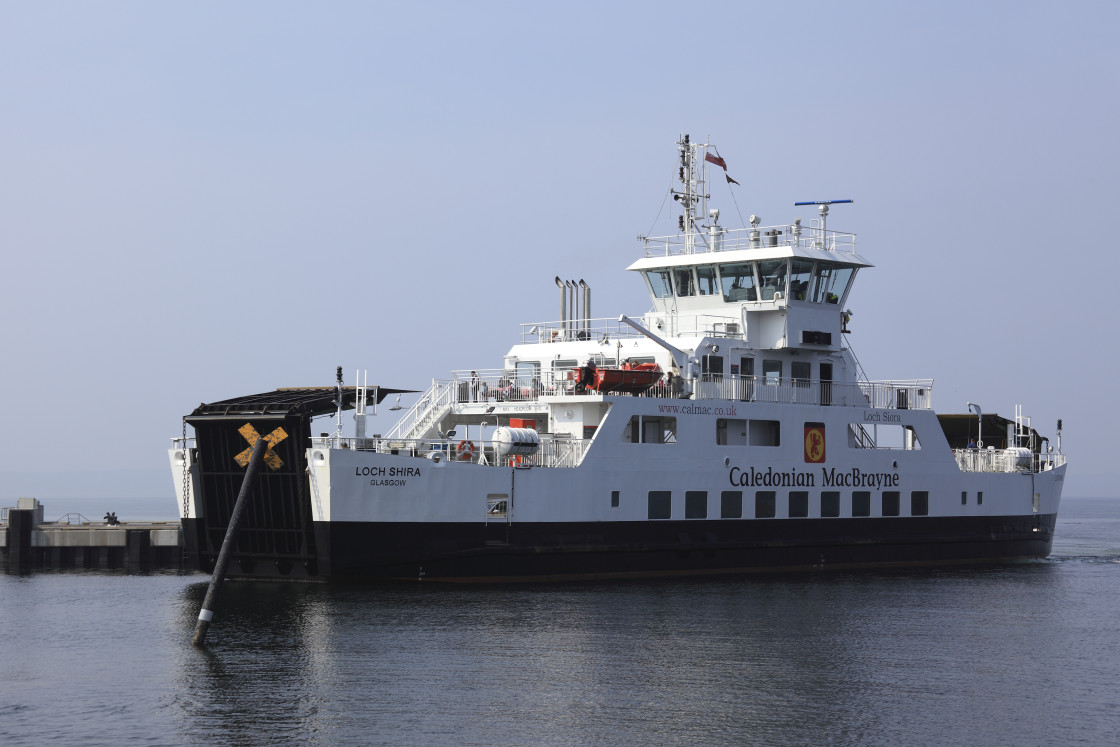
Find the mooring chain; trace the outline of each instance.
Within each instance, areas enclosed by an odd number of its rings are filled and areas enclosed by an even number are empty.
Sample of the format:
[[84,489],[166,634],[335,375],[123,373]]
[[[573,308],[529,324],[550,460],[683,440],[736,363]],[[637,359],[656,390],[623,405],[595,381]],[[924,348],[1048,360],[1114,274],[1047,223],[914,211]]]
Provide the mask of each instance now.
[[186,437],[186,423],[184,418],[182,429],[183,467],[183,476],[182,485],[183,499],[182,518],[185,522],[189,515],[188,465],[188,458],[189,452]]

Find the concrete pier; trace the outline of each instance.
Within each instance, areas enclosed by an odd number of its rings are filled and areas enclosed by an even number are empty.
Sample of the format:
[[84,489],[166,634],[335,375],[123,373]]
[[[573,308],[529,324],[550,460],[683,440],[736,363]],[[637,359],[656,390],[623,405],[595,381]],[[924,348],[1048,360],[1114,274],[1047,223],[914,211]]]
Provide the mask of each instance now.
[[141,573],[156,570],[177,570],[183,568],[182,542],[179,522],[124,522],[113,525],[101,522],[85,522],[74,524],[51,524],[42,522],[43,508],[36,499],[19,499],[19,507],[7,509],[7,523],[0,523],[0,572],[24,573],[39,570],[99,569]]

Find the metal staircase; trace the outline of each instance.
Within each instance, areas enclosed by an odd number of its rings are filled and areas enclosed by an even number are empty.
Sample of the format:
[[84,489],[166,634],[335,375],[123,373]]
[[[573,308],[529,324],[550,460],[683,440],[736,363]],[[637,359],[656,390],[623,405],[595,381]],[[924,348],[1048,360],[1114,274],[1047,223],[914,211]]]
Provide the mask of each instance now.
[[457,382],[433,380],[432,385],[386,434],[385,439],[408,439],[417,438],[445,416],[451,410],[454,403]]

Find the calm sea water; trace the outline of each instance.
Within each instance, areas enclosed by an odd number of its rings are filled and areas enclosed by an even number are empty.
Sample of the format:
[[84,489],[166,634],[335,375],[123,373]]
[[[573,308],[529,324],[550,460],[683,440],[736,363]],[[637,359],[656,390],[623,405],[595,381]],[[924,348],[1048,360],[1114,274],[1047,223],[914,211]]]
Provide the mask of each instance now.
[[1120,499],[1066,499],[1051,559],[998,567],[770,576],[733,579],[489,587],[357,586],[228,583],[204,651],[191,647],[190,638],[208,577],[197,575],[130,576],[91,572],[0,576],[0,744],[366,744],[531,745],[935,744],[954,745],[1116,744],[1120,722]]

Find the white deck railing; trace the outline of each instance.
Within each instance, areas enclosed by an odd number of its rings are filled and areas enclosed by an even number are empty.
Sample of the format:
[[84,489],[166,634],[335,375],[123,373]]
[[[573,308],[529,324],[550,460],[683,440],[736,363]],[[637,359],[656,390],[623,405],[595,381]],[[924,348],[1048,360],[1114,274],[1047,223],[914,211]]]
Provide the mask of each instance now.
[[955,449],[954,454],[959,469],[964,472],[1009,473],[1026,472],[1040,472],[1047,471],[1066,464],[1066,456],[1062,454],[1031,454],[1028,450],[1018,449]]
[[[312,438],[312,448],[336,449],[341,448],[364,452],[422,457],[437,461],[450,461],[491,466],[540,467],[574,467],[579,464],[587,450],[590,439],[543,438],[537,453],[529,456],[511,457],[499,455],[492,441],[481,439],[433,439],[353,438],[328,436]],[[468,442],[471,448],[465,447]]]
[[[521,342],[525,344],[591,340],[603,344],[606,353],[613,353],[613,343],[622,340],[635,339],[645,337],[635,329],[615,318],[576,319],[565,322],[558,320],[521,324]],[[652,331],[662,336],[692,335],[725,338],[742,337],[741,318],[736,315],[694,314],[673,314],[655,322]],[[672,329],[663,329],[667,323]]]
[[725,252],[737,250],[787,246],[852,254],[855,252],[855,234],[832,231],[822,231],[819,226],[797,226],[790,224],[774,226],[751,228],[727,229],[715,236],[708,233],[680,234],[658,237],[642,237],[646,257]]
[[[931,409],[933,380],[916,380],[844,383],[814,380],[777,379],[743,376],[710,376],[697,381],[692,399],[703,400],[723,399],[750,402],[814,405],[859,406],[881,409]],[[542,372],[542,376],[526,379],[507,369],[477,370],[477,378],[471,376],[471,371],[454,372],[455,378],[436,382],[420,401],[448,401],[452,404],[510,402],[532,402],[554,397],[578,397],[598,394],[594,392],[578,392],[574,381],[568,377],[570,369]],[[663,380],[639,395],[611,394],[607,396],[638,396],[676,399],[682,397],[681,385],[676,383],[672,389]],[[420,416],[409,412],[401,421],[415,422]],[[393,433],[406,433],[409,429],[394,429]]]

